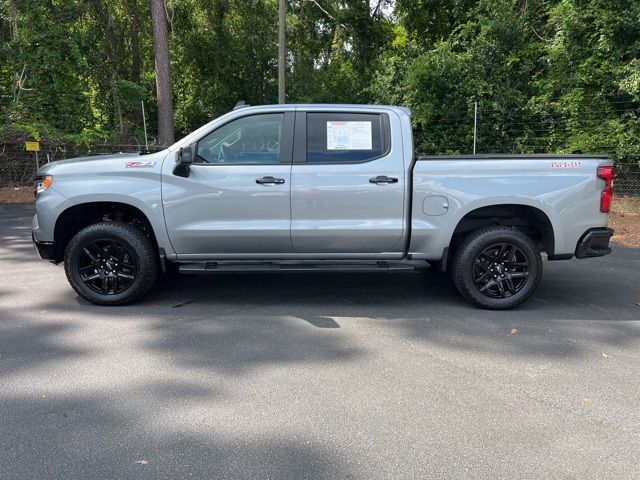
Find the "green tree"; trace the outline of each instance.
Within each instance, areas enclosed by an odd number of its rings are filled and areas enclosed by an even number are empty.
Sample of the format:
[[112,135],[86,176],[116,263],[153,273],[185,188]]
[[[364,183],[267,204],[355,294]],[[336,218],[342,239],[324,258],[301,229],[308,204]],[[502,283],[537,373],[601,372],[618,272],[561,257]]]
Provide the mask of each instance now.
[[[635,162],[640,156],[640,3],[632,0],[387,0],[287,0],[287,98],[292,102],[391,103],[412,108],[418,150],[425,153],[471,152],[474,102],[479,104],[478,142],[479,152],[600,152],[612,154],[618,161]],[[140,101],[146,101],[149,131],[157,131],[159,124],[151,4],[148,0],[0,0],[0,124],[3,128],[80,143],[137,143],[143,138]],[[174,93],[176,134],[182,135],[230,109],[240,99],[256,105],[277,102],[277,0],[165,0],[159,0],[168,29],[172,79],[168,89]]]

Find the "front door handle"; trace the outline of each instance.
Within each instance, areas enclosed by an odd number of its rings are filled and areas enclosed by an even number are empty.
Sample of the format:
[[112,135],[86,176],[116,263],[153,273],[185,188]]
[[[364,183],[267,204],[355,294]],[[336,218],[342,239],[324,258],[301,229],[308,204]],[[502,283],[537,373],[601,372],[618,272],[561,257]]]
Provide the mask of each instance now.
[[398,182],[398,178],[390,177],[381,175],[369,179],[370,184],[371,183],[380,184],[385,184],[396,183]]
[[267,176],[260,178],[256,179],[256,183],[261,184],[283,184],[285,183],[285,179],[281,178],[276,178],[272,176]]

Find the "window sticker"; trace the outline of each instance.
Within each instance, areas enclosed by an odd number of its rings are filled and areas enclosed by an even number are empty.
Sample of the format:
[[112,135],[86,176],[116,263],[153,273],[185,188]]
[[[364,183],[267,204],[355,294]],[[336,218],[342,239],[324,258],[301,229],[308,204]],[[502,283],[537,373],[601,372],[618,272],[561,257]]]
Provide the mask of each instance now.
[[370,121],[327,121],[327,150],[372,150],[372,125]]

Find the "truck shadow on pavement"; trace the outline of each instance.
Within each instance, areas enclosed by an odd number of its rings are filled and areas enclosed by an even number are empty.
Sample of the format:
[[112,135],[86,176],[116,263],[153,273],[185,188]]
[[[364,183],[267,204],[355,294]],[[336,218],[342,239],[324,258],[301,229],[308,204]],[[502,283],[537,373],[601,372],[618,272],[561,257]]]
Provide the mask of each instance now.
[[[338,275],[324,274],[305,275],[295,274],[221,275],[217,277],[164,278],[148,300],[148,305],[160,303],[181,311],[184,316],[194,315],[220,304],[232,309],[244,309],[244,315],[261,315],[265,320],[271,316],[288,316],[301,320],[318,329],[338,329],[346,322],[370,322],[396,330],[407,338],[458,349],[483,350],[515,355],[544,355],[554,357],[580,356],[604,345],[633,345],[640,337],[640,326],[634,323],[640,319],[640,251],[619,247],[617,255],[592,261],[545,262],[545,272],[541,286],[532,299],[515,310],[498,312],[476,309],[461,299],[448,277],[431,270],[411,275],[381,274],[377,275],[343,274]],[[240,314],[236,320],[243,322]]]
[[635,346],[640,338],[640,292],[638,288],[638,250],[618,249],[618,253],[608,258],[588,261],[546,262],[543,282],[533,298],[515,310],[495,312],[477,309],[462,300],[446,275],[429,270],[415,274],[244,274],[162,277],[153,291],[140,304],[118,308],[101,308],[88,304],[71,293],[48,307],[60,311],[90,312],[100,318],[129,322],[139,312],[156,319],[146,326],[161,334],[148,342],[148,348],[166,353],[182,365],[203,366],[237,373],[260,365],[324,359],[344,361],[358,351],[358,345],[346,346],[340,333],[341,327],[359,325],[365,328],[383,328],[405,340],[429,346],[514,357],[578,358],[601,353],[612,347]]

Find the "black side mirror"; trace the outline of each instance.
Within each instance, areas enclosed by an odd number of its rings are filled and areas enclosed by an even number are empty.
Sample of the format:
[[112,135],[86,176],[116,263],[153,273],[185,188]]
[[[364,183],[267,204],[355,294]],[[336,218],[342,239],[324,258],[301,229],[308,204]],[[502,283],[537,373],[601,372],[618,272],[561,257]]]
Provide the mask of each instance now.
[[178,151],[177,158],[175,166],[173,170],[173,174],[178,176],[187,177],[189,176],[189,168],[193,161],[193,146],[184,146]]

